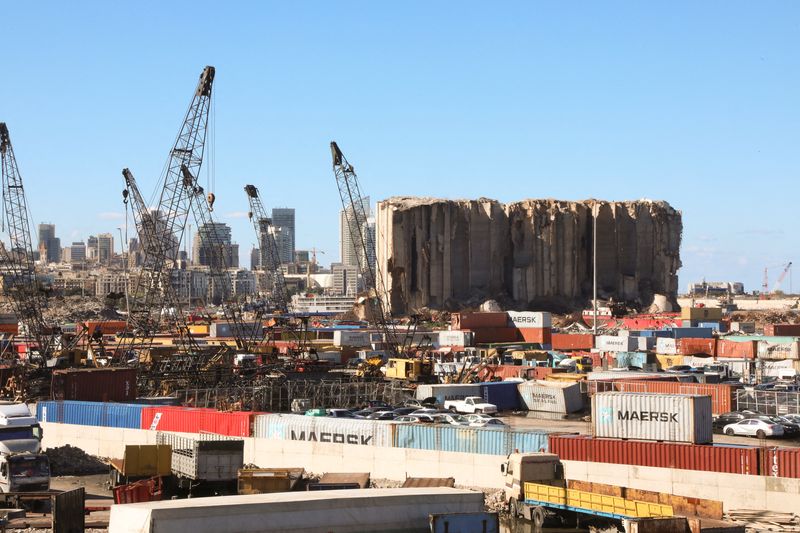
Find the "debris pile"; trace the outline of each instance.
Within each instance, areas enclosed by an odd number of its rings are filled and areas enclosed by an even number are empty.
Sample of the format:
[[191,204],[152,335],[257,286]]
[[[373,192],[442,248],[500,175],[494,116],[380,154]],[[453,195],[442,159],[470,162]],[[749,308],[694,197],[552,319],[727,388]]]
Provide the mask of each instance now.
[[86,475],[95,474],[100,474],[108,472],[108,466],[102,461],[95,457],[89,455],[81,449],[69,445],[65,445],[60,447],[48,448],[44,453],[48,456],[52,476]]
[[726,513],[725,518],[735,523],[745,524],[748,530],[765,531],[800,532],[800,515],[793,513],[789,513],[775,512],[766,510],[732,509]]

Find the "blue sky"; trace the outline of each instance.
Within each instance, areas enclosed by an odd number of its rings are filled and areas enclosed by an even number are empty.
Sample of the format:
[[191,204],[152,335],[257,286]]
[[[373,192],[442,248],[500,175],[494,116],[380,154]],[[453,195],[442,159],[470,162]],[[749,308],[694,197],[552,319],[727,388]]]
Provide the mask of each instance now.
[[335,138],[360,175],[364,191],[375,200],[394,195],[422,195],[455,198],[491,197],[506,202],[534,197],[667,200],[684,214],[681,285],[700,278],[742,280],[749,290],[760,287],[764,267],[799,259],[798,203],[800,164],[800,4],[793,2],[281,2],[148,2],[14,3],[3,6],[2,38],[6,49],[0,70],[0,120],[8,122],[35,222],[54,222],[63,243],[122,226],[121,168],[130,166],[148,197],[154,188],[203,65],[215,65],[215,213],[231,226],[245,258],[255,237],[246,219],[245,183],[259,185],[266,205],[297,208],[297,247],[324,249],[323,264],[338,259],[338,199],[327,144]]

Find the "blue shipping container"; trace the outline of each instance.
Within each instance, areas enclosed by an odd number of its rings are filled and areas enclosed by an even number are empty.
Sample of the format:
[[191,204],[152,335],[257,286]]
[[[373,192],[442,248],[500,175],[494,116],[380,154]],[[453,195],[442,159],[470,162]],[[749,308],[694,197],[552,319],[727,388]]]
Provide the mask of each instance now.
[[647,362],[647,353],[643,352],[618,352],[614,354],[616,365],[619,368],[636,367],[642,369]]
[[668,338],[672,338],[672,332],[668,330],[642,330],[635,333],[640,337],[644,337],[661,338],[659,337]]
[[681,328],[675,328],[671,329],[674,339],[686,338],[713,338],[713,332],[710,328],[692,327],[683,327]]
[[394,427],[393,447],[495,455],[506,455],[515,451],[522,453],[537,452],[548,448],[547,432],[530,432],[514,431],[504,428],[476,428],[453,426],[431,426],[412,424],[399,424]]
[[38,420],[42,422],[52,422],[81,425],[139,429],[141,425],[141,411],[149,405],[100,402],[68,401],[46,401],[37,403],[36,415]]
[[508,382],[503,381],[499,382],[488,382],[480,384],[481,396],[485,402],[493,404],[497,406],[498,411],[516,410],[520,410],[520,400],[517,386],[518,382]]

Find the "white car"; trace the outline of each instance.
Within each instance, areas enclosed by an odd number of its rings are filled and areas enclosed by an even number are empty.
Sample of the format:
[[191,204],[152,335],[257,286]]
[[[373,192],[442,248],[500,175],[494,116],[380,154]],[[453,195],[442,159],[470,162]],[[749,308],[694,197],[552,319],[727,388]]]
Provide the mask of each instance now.
[[500,420],[496,418],[491,418],[487,419],[478,419],[469,423],[469,427],[480,427],[501,428],[506,426],[506,424]]
[[467,426],[471,423],[463,416],[458,414],[454,414],[440,413],[442,414],[435,415],[434,419],[436,423],[453,425],[460,426]]
[[420,418],[416,416],[406,415],[407,416],[402,416],[395,418],[392,422],[396,424],[407,424],[416,423],[420,422]]
[[723,430],[726,435],[754,436],[759,438],[783,436],[784,431],[783,426],[765,421],[761,419],[753,418],[747,419],[731,424],[725,426]]
[[479,421],[484,420],[497,420],[494,417],[483,413],[474,413],[463,415],[470,423]]

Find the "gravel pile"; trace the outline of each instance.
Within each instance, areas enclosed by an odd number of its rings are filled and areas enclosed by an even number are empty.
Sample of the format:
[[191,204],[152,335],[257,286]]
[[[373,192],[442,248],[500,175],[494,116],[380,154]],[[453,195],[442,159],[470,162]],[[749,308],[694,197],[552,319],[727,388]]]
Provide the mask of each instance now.
[[49,448],[44,452],[47,456],[50,462],[51,476],[59,476],[99,474],[108,472],[108,466],[102,461],[85,453],[82,449],[68,445],[54,448]]

